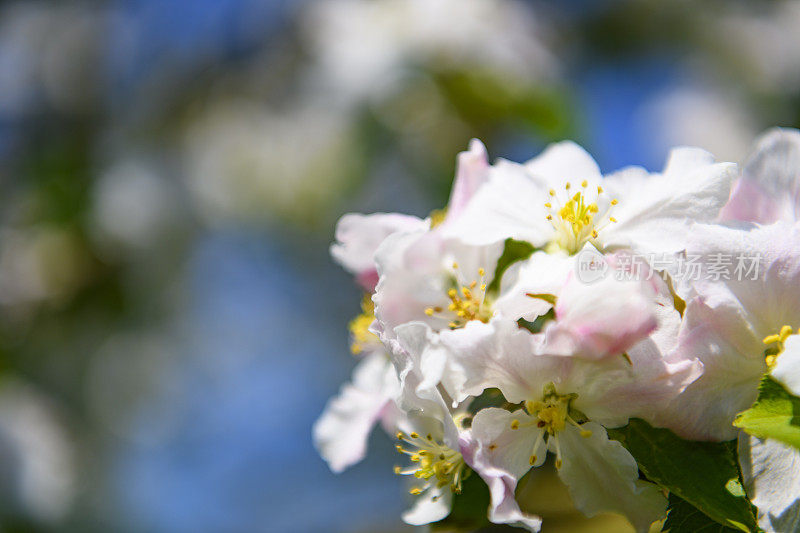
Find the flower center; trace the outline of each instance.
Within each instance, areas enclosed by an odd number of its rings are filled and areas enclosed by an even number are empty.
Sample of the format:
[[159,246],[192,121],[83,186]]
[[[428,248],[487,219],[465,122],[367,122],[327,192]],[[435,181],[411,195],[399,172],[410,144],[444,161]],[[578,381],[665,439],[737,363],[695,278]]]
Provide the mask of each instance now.
[[375,319],[374,310],[374,304],[369,294],[365,295],[362,300],[361,306],[363,312],[351,320],[348,327],[351,334],[351,352],[355,355],[359,354],[373,346],[379,344],[379,340],[377,336],[368,329]]
[[510,426],[513,431],[523,427],[535,426],[543,430],[534,441],[529,461],[533,466],[541,456],[541,452],[547,453],[545,443],[552,439],[555,444],[556,452],[556,467],[560,468],[562,464],[561,451],[558,434],[566,428],[567,424],[577,427],[580,431],[580,435],[587,438],[592,435],[592,431],[582,429],[581,425],[570,414],[570,404],[577,396],[576,394],[560,395],[556,392],[553,383],[546,385],[542,399],[526,401],[524,405],[525,410],[532,418],[523,424],[517,419],[512,420]]
[[468,282],[464,282],[457,263],[453,263],[452,267],[457,287],[450,288],[446,294],[450,302],[446,308],[438,306],[425,308],[425,313],[429,316],[434,316],[447,319],[450,329],[457,329],[465,326],[467,322],[478,320],[484,323],[488,323],[493,315],[491,304],[486,294],[487,286],[485,282],[485,271],[482,267],[478,269],[479,279]]
[[[398,452],[408,455],[412,464],[405,469],[399,466],[394,467],[395,474],[402,475],[412,475],[421,481],[421,484],[410,489],[411,495],[418,495],[434,487],[441,489],[448,486],[453,493],[460,494],[463,480],[470,471],[465,471],[465,463],[460,452],[456,451],[433,439],[431,435],[421,436],[415,432],[408,434],[397,432],[397,438],[409,448],[405,448],[402,443],[396,446]],[[435,495],[434,501],[439,498]]]
[[[562,204],[558,194],[554,189],[549,190],[551,200],[545,203],[548,213],[546,217],[551,223],[556,231],[556,236],[548,247],[565,250],[570,254],[578,253],[585,243],[598,237],[598,231],[601,231],[608,223],[618,222],[610,213],[613,207],[618,204],[618,200],[614,199],[610,201],[610,208],[598,219],[599,208],[598,202],[603,194],[603,188],[598,186],[594,201],[589,201],[587,191],[588,183],[585,179],[581,184],[581,190],[572,195],[570,182],[565,183],[566,202]],[[552,202],[556,203],[555,208]]]
[[[788,325],[784,325],[777,334],[770,335],[764,338],[763,341],[765,345],[769,346],[765,352],[765,361],[770,370],[776,363],[778,358],[785,348],[785,342],[793,333],[792,327]],[[800,330],[798,330],[798,334],[800,334]]]

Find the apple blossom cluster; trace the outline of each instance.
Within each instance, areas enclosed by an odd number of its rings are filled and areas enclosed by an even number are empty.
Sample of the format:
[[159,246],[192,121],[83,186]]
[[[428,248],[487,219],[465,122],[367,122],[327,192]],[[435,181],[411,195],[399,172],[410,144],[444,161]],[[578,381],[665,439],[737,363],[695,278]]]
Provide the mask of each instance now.
[[[744,165],[717,161],[708,151],[687,147],[673,148],[661,173],[632,166],[604,176],[591,156],[571,141],[555,143],[523,165],[501,159],[490,165],[485,147],[475,139],[459,157],[449,205],[425,219],[399,214],[347,214],[340,219],[331,253],[364,290],[362,313],[350,322],[353,355],[360,359],[351,379],[330,402],[313,429],[316,447],[334,472],[340,472],[364,458],[371,430],[378,424],[395,440],[399,458],[395,473],[409,478],[410,508],[402,517],[409,524],[422,525],[446,520],[456,499],[466,496],[468,478],[484,483],[489,495],[486,520],[539,532],[543,522],[516,493],[518,483],[532,468],[555,468],[577,509],[588,516],[609,512],[624,515],[637,532],[649,532],[654,526],[681,532],[680,514],[690,509],[718,527],[744,531],[797,531],[800,526],[800,426],[793,415],[800,402],[800,131],[776,129],[763,134]],[[692,262],[692,276],[680,266]],[[731,268],[721,274],[720,260]]]

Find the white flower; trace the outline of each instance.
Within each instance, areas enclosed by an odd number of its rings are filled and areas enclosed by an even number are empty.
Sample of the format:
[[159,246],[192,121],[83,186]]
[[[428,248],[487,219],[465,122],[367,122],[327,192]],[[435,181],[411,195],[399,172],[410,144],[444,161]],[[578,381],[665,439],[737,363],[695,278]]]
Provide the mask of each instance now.
[[409,492],[416,497],[411,510],[403,514],[403,519],[409,524],[420,525],[441,520],[449,514],[452,503],[452,494],[461,492],[461,482],[470,471],[465,462],[461,449],[471,445],[467,432],[462,432],[456,424],[461,412],[451,411],[437,383],[426,377],[420,361],[426,346],[426,326],[419,324],[411,324],[398,328],[398,341],[392,357],[400,382],[401,391],[397,401],[405,414],[397,419],[397,437],[401,442],[396,446],[399,452],[409,456],[410,466],[395,466],[395,473],[402,475],[412,475],[419,480]]
[[[685,438],[727,440],[736,437],[737,430],[732,425],[735,415],[749,407],[756,398],[759,381],[765,372],[779,370],[772,376],[791,388],[796,387],[796,333],[800,320],[800,226],[781,223],[766,226],[754,226],[738,229],[715,225],[696,225],[686,248],[687,256],[698,257],[702,268],[694,280],[679,280],[675,287],[687,302],[675,356],[698,357],[704,364],[704,373],[665,409],[660,422]],[[716,279],[708,272],[713,259],[720,254],[729,256],[733,259],[729,279]],[[758,259],[758,273],[738,275],[735,271],[738,256]],[[788,346],[787,358],[782,360]]]
[[304,14],[302,22],[303,37],[307,39],[314,63],[311,75],[333,96],[351,102],[378,99],[396,87],[415,65],[444,63],[447,68],[476,68],[493,72],[503,78],[538,84],[555,77],[556,66],[553,58],[542,42],[544,26],[533,16],[528,7],[516,1],[500,0],[328,0],[312,4]]
[[501,161],[492,168],[489,181],[477,194],[458,222],[448,229],[447,235],[457,237],[472,245],[488,244],[512,238],[529,242],[538,248],[575,254],[589,241],[602,251],[624,247],[642,253],[663,253],[681,250],[692,221],[714,221],[729,195],[730,182],[735,177],[735,164],[715,163],[712,155],[699,149],[681,148],[673,150],[663,174],[651,174],[637,166],[624,169],[603,179],[595,161],[577,144],[567,141],[549,146],[541,155],[522,165]]
[[[378,337],[370,331],[375,319],[373,301],[367,296],[362,304],[363,313],[350,322],[351,350],[354,355],[365,356],[354,372],[352,384],[345,385],[338,396],[332,399],[314,427],[314,439],[320,453],[334,471],[339,472],[361,460],[365,454],[368,437],[374,425],[380,420],[385,428],[391,427],[398,414],[395,405],[400,389],[400,382],[386,350]],[[397,214],[379,214],[367,215],[349,214],[341,218],[336,231],[337,242],[331,248],[332,256],[352,273],[363,289],[372,292],[378,279],[375,253],[385,240],[389,251],[393,250],[394,239],[404,239],[418,244],[420,258],[429,261],[441,260],[436,233],[429,231],[430,221]],[[485,170],[488,166],[486,151],[479,141],[473,140],[469,150],[459,155],[453,194],[441,224],[446,224],[457,216],[460,210],[483,183]],[[479,288],[474,285],[462,286],[451,303],[460,305],[459,309],[466,313],[474,311],[482,317],[481,306],[489,303],[477,300],[479,294],[486,294],[483,280]],[[425,375],[434,388],[442,378],[448,359],[436,351],[435,338],[427,352]],[[384,293],[389,292],[389,300],[383,310],[390,316],[395,306],[402,306],[406,300],[400,297],[395,301],[391,299],[393,292],[384,288],[374,299],[383,302]],[[402,351],[395,340],[394,327],[402,323],[391,323],[387,343]],[[426,307],[415,308],[420,317],[440,319],[425,314]],[[440,282],[440,268],[434,268],[433,282]],[[416,336],[425,341],[433,335],[424,331]],[[396,296],[402,296],[403,272],[399,271],[400,292]],[[493,270],[497,257],[487,261]],[[451,377],[452,389],[457,387],[458,381]],[[441,296],[450,294],[449,290],[443,289]],[[384,285],[392,286],[392,276]],[[465,317],[453,316],[460,321]],[[451,262],[454,256],[447,256]]]
[[475,395],[490,387],[497,387],[509,402],[523,404],[524,408],[512,413],[503,409],[491,408],[479,411],[472,423],[472,434],[479,444],[474,461],[474,469],[503,477],[506,492],[493,491],[492,506],[498,507],[512,494],[517,480],[533,466],[541,466],[548,451],[555,454],[560,476],[568,487],[578,509],[589,515],[604,511],[615,511],[626,515],[638,530],[646,531],[650,523],[662,517],[667,503],[655,486],[638,479],[638,469],[634,460],[620,444],[608,440],[604,427],[623,426],[632,415],[650,419],[659,405],[680,392],[697,374],[697,365],[689,361],[668,362],[648,348],[629,350],[630,363],[622,357],[596,362],[574,357],[551,356],[537,353],[537,336],[501,322],[495,329],[495,334],[486,336],[481,344],[469,351],[461,352],[459,359],[466,373],[465,392]]

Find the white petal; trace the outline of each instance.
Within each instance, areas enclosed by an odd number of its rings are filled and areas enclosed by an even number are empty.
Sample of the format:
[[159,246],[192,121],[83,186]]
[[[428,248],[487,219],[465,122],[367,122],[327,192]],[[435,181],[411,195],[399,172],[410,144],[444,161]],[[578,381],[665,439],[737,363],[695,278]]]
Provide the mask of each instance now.
[[[543,431],[534,424],[529,424],[533,419],[522,411],[511,413],[503,409],[487,408],[479,411],[472,422],[472,437],[478,444],[475,454],[469,461],[472,467],[488,485],[491,496],[490,519],[493,523],[514,525],[527,528],[531,531],[538,531],[541,525],[541,518],[521,512],[515,497],[515,491],[518,481],[531,467],[539,466],[544,462],[546,455],[546,447],[543,442],[533,466],[530,462],[534,442],[542,438]],[[511,421],[517,419],[523,424],[516,430],[511,429]]]
[[614,216],[618,221],[601,230],[599,237],[605,248],[627,247],[641,253],[674,253],[683,249],[691,224],[695,222],[710,222],[716,219],[729,197],[731,184],[736,175],[736,165],[729,163],[719,163],[694,168],[678,177],[674,172],[668,175],[649,175],[641,169],[630,168],[609,176],[604,181],[604,186],[611,196],[618,198],[619,202],[614,211]]
[[774,367],[771,372],[772,377],[782,384],[792,394],[796,396],[800,396],[800,335],[792,335],[786,340],[784,352],[780,354]]
[[402,518],[407,524],[418,526],[439,521],[447,517],[451,511],[452,501],[452,493],[448,487],[438,488],[434,486],[430,489],[419,495],[414,497],[414,501],[412,508],[402,514]]
[[768,439],[762,440],[741,432],[739,439],[739,459],[746,492],[758,510],[758,525],[769,533],[780,533],[800,530],[800,451],[782,443]]
[[[504,409],[494,408],[484,408],[473,418],[472,435],[480,444],[480,464],[484,466],[503,470],[518,480],[533,466],[540,466],[545,460],[546,450],[543,445],[533,465],[530,463],[534,442],[543,435],[543,430],[537,427],[533,418],[522,410],[511,412]],[[521,425],[518,429],[512,429],[511,424],[513,420],[519,421]]]
[[667,501],[657,486],[639,479],[638,467],[633,457],[619,442],[608,439],[605,428],[593,422],[583,424],[582,429],[592,431],[591,436],[585,438],[577,427],[569,426],[557,435],[562,454],[562,465],[558,473],[568,488],[576,508],[590,517],[602,512],[616,512],[626,516],[638,532],[647,532],[652,523],[663,518],[666,511]]
[[416,322],[412,322],[396,328],[397,339],[395,348],[392,352],[392,360],[396,369],[400,385],[399,406],[406,410],[421,410],[430,416],[442,419],[449,410],[437,387],[447,366],[447,354],[442,352],[439,346],[429,349],[431,342],[436,340],[428,325]]
[[515,263],[506,271],[501,281],[500,295],[494,304],[494,310],[505,318],[514,319],[523,318],[531,322],[551,309],[554,305],[546,300],[528,295],[557,295],[575,266],[575,258],[560,254],[553,254],[537,251],[527,260]]
[[547,214],[544,204],[548,201],[548,185],[534,179],[523,166],[506,161],[500,161],[491,168],[489,181],[478,190],[462,213],[452,224],[448,223],[443,230],[446,237],[453,238],[472,245],[485,245],[495,243],[502,243],[509,238],[530,242],[535,246],[542,246],[549,241],[553,233],[553,228],[546,218]]
[[[387,344],[391,344],[397,326],[413,321],[426,323],[436,332],[447,328],[451,320],[446,313],[429,316],[425,310],[431,307],[441,307],[446,310],[451,301],[446,294],[455,276],[464,286],[481,279],[479,272],[481,268],[485,271],[484,282],[490,283],[503,247],[503,243],[487,246],[468,246],[454,239],[445,239],[438,230],[391,235],[376,251],[376,261],[380,278],[373,297],[381,340]],[[457,269],[452,268],[454,263],[458,265]]]
[[459,344],[454,342],[450,343],[450,349],[459,366],[463,369],[466,380],[464,386],[464,392],[475,397],[487,388],[497,387],[510,402],[517,403],[541,395],[544,385],[567,372],[573,364],[572,358],[538,356],[535,345],[537,337],[526,330],[521,330],[515,321],[496,319],[491,324],[470,323],[466,326],[484,330],[485,335],[475,335],[469,339],[469,343]]
[[354,370],[353,382],[344,385],[338,395],[329,401],[323,413],[313,426],[314,443],[320,454],[328,463],[331,470],[338,473],[358,462],[364,457],[369,436],[375,424],[386,410],[394,404],[392,399],[397,393],[397,385],[393,367],[385,353],[373,353],[364,358]]
[[359,281],[366,289],[371,291],[377,281],[376,269],[374,257],[376,250],[386,237],[399,231],[410,231],[423,228],[426,222],[416,217],[392,213],[388,214],[378,213],[367,215],[350,213],[341,217],[337,223],[335,235],[336,241],[330,248],[330,252],[334,259],[338,262],[348,271],[355,275]]
[[672,178],[679,180],[699,167],[711,165],[715,163],[715,158],[712,154],[700,148],[692,147],[679,147],[671,150],[663,173],[668,179]]
[[540,178],[552,188],[560,189],[568,181],[576,184],[585,180],[595,182],[601,179],[601,172],[595,161],[583,148],[571,141],[564,141],[550,145],[538,156],[524,164],[533,176]]

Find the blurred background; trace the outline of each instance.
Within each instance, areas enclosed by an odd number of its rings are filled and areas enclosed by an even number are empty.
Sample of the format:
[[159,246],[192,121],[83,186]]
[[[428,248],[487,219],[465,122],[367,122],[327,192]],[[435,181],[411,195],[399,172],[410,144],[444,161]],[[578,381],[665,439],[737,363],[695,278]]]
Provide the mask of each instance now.
[[[368,460],[342,475],[333,476],[311,446],[310,426],[356,364],[348,351],[346,322],[359,311],[359,289],[327,256],[336,218],[348,211],[401,211],[422,216],[445,204],[457,155],[473,136],[485,141],[492,158],[529,159],[549,142],[572,137],[594,154],[605,172],[633,163],[660,170],[670,145],[698,144],[726,160],[743,160],[753,136],[770,125],[797,126],[800,121],[800,1],[535,1],[513,0],[28,0],[0,2],[0,531],[231,532],[339,532],[406,531],[398,516],[406,503],[400,480],[390,472],[395,459],[391,441],[376,431]],[[570,513],[552,502],[545,513]]]

